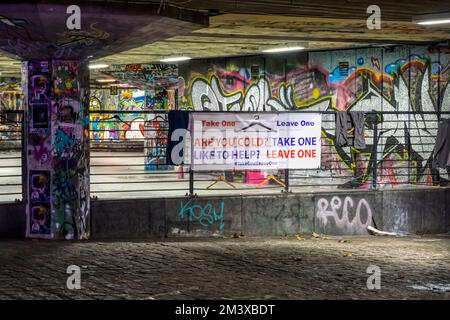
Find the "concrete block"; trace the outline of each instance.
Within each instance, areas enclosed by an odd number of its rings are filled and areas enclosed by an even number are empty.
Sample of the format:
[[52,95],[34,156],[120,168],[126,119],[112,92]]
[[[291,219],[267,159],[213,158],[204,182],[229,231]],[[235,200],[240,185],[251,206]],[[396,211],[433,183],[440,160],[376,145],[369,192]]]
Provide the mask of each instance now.
[[242,202],[242,206],[244,221],[244,234],[250,236],[261,236],[290,235],[311,232],[313,224],[313,210],[311,210],[313,203],[311,196],[295,195],[280,195],[278,196],[273,196],[243,197]]
[[395,190],[389,190],[387,191],[383,191],[383,231],[405,233],[415,233],[420,218],[411,208],[411,199],[407,198],[413,194],[410,190],[405,196],[405,191]]
[[445,194],[445,190],[399,190],[395,191],[383,191],[383,202],[384,214],[383,212],[384,227],[387,231],[396,232],[403,232],[415,234],[429,234],[445,232],[446,218],[445,208],[443,206],[446,200]]
[[92,228],[92,234],[94,239],[109,238],[145,238],[151,236],[157,236],[161,233],[160,226],[164,227],[164,200],[156,200],[134,199],[132,200],[99,200],[91,202]]
[[446,228],[445,232],[450,232],[450,188],[447,188],[446,191],[446,203],[445,207],[446,217]]
[[94,238],[141,238],[159,236],[209,236],[242,233],[249,236],[274,236],[310,233],[314,231],[326,234],[368,234],[367,225],[375,226],[380,230],[411,233],[441,233],[449,231],[450,217],[450,190],[438,190],[396,190],[374,191],[337,192],[314,194],[287,194],[257,196],[209,197],[191,198],[185,197],[166,199],[152,199],[104,200],[92,201],[92,229]]
[[19,203],[2,203],[0,206],[0,238],[24,238],[26,230],[26,215],[25,204]]
[[185,198],[167,199],[165,201],[165,220],[166,236],[169,237],[186,236],[189,231],[189,227],[188,222],[189,216],[186,214],[181,216],[180,212],[181,206],[189,202],[189,197],[183,197]]
[[442,233],[446,232],[446,210],[443,206],[446,200],[445,190],[429,190],[431,191],[422,192],[415,197],[414,198],[415,201],[421,205],[416,209],[421,219],[417,229],[417,234],[435,234]]

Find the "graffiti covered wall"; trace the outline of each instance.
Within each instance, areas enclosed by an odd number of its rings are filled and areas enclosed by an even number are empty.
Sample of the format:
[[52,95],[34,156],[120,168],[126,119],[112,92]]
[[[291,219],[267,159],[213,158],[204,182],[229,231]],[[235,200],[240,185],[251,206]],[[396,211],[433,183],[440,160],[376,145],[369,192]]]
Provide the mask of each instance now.
[[21,80],[16,78],[4,78],[0,77],[0,110],[22,110],[23,104],[23,98],[21,84]]
[[[117,95],[112,95],[109,89],[95,89],[91,91],[90,104],[90,129],[91,141],[101,143],[105,141],[114,141],[130,139],[143,139],[143,130],[140,130],[144,120],[143,115],[138,112],[145,109],[145,92],[134,89],[130,90],[119,90]],[[136,92],[142,92],[139,96],[133,96]],[[115,111],[112,113],[103,113],[109,110]],[[125,111],[120,114],[113,113],[118,111]],[[94,111],[103,111],[98,113]]]
[[20,147],[20,141],[21,121],[22,119],[21,114],[15,113],[15,111],[23,110],[23,96],[20,79],[11,77],[12,78],[0,77],[0,149],[8,149],[9,147],[16,148]]
[[[450,78],[450,60],[448,55],[428,52],[427,47],[416,47],[402,46],[389,48],[373,48],[290,54],[285,56],[264,56],[209,60],[193,60],[180,66],[179,97],[179,108],[207,111],[272,111],[303,110],[324,112],[322,126],[322,154],[321,169],[313,173],[325,183],[337,184],[343,187],[370,188],[374,166],[377,171],[377,184],[382,187],[395,187],[401,185],[432,185],[430,159],[434,145],[440,112],[450,112],[450,92],[448,85]],[[335,114],[329,111],[361,111],[366,113],[364,141],[365,148],[343,147],[336,144],[335,123]],[[296,176],[309,176],[311,172],[291,171],[293,185],[303,183]],[[378,133],[374,139],[375,123]],[[368,113],[372,115],[369,122]]]
[[90,233],[89,218],[89,151],[88,147],[89,131],[88,105],[89,101],[89,73],[86,65],[73,61],[49,60],[24,62],[23,68],[24,78],[27,83],[25,87],[27,100],[26,116],[28,181],[27,226],[27,236],[41,238],[54,238],[77,239],[88,238]]
[[178,70],[177,65],[169,64],[127,64],[125,65],[113,65],[111,69],[101,71],[106,75],[111,76],[117,79],[125,79],[129,85],[137,87],[143,90],[153,90],[156,88],[169,88],[177,86]]
[[[125,65],[113,65],[110,70],[101,71],[106,75],[111,76],[117,79],[125,79],[130,88],[126,89],[119,89],[114,96],[109,89],[96,89],[92,90],[90,103],[91,119],[91,140],[97,142],[133,139],[144,139],[144,126],[147,126],[152,120],[152,115],[147,120],[145,113],[138,113],[141,111],[166,110],[174,110],[176,102],[176,95],[175,91],[178,83],[178,69],[176,65],[160,64],[129,64]],[[95,113],[96,110],[106,111],[104,110],[123,111],[119,114]]]

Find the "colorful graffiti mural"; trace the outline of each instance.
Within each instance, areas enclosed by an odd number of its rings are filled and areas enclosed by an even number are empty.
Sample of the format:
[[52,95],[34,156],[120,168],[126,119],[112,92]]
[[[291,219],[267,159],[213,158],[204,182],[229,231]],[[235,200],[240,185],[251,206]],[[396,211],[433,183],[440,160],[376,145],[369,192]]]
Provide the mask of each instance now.
[[145,137],[145,170],[166,170],[172,167],[166,165],[166,147],[168,143],[168,122],[166,114],[146,114],[145,129],[144,133]]
[[21,86],[21,80],[16,78],[0,78],[0,110],[22,110],[23,106],[23,94]]
[[145,103],[145,91],[137,89],[129,89],[125,90],[119,90],[119,110],[126,111],[133,111],[144,110],[146,106]]
[[[90,99],[90,130],[91,140],[100,143],[107,141],[114,141],[130,139],[144,139],[144,126],[146,122],[144,113],[139,113],[139,111],[165,110],[173,109],[175,104],[175,96],[173,90],[141,90],[135,89],[123,90],[119,90],[117,95],[111,95],[109,90],[101,89],[97,89],[92,92]],[[123,111],[123,113],[97,113],[94,111]]]
[[[215,111],[262,111],[305,110],[324,112],[322,128],[323,136],[323,149],[322,169],[316,174],[323,178],[349,177],[347,182],[342,182],[343,187],[369,188],[375,160],[379,186],[393,187],[403,184],[431,184],[430,163],[440,111],[450,111],[450,90],[447,90],[450,76],[450,64],[447,55],[429,53],[425,47],[395,47],[387,49],[362,49],[303,53],[293,57],[277,57],[219,60],[206,63],[192,62],[180,67],[179,106],[184,109]],[[360,150],[353,147],[340,147],[335,142],[335,118],[331,111],[362,111],[366,113],[365,132],[366,147]],[[377,129],[377,136],[373,138],[375,125]]]
[[[155,109],[160,109],[156,104],[148,105],[148,95],[149,91],[133,90],[119,90],[120,102],[115,107],[111,106],[105,109],[105,99],[109,96],[105,91],[101,94],[94,92],[90,99],[90,133],[91,141],[101,144],[110,141],[114,141],[116,146],[120,143],[123,143],[123,148],[127,149],[127,141],[133,140],[137,142],[142,142],[142,146],[144,150],[144,161],[143,166],[145,170],[166,170],[170,167],[166,165],[165,155],[165,151],[167,143],[167,122],[165,114],[153,113],[147,113]],[[166,101],[159,107],[164,108],[168,107],[167,94],[165,97]],[[112,109],[115,113],[101,112],[94,111],[107,111]],[[171,105],[174,105],[174,95],[171,98]],[[145,112],[138,112],[141,110]]]
[[15,113],[9,111],[14,111],[23,110],[23,94],[21,86],[20,79],[12,78],[0,77],[0,146],[5,147],[10,147],[15,148],[20,147],[21,118],[21,114]]
[[149,110],[171,110],[175,109],[175,91],[170,89],[169,90],[163,89],[158,89],[154,90],[146,90],[146,108]]
[[117,110],[119,103],[119,94],[111,94],[111,89],[91,89],[90,96],[90,111],[97,110]]
[[[167,143],[167,121],[163,120],[166,115],[157,113],[149,113],[149,111],[171,110],[175,108],[176,102],[176,95],[175,88],[178,81],[178,70],[177,65],[136,64],[116,65],[103,73],[125,80],[136,88],[118,90],[117,95],[112,95],[110,90],[100,89],[93,91],[90,100],[90,117],[91,141],[101,144],[107,142],[123,143],[123,149],[127,149],[127,141],[133,140],[137,143],[142,142],[144,153],[144,161],[143,166],[145,170],[165,170],[169,168],[165,163],[165,150]],[[102,111],[113,110],[115,113],[97,112]]]

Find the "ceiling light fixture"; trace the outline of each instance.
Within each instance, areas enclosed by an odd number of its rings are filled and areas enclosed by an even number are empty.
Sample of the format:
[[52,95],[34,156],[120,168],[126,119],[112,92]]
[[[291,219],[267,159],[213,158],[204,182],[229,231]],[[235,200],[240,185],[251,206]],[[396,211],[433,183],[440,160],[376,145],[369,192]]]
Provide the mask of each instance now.
[[450,23],[450,12],[444,12],[446,13],[428,14],[417,16],[413,16],[412,21],[414,23],[421,25],[431,25],[446,24]]
[[267,53],[279,53],[284,52],[297,51],[305,49],[305,48],[300,46],[297,46],[293,47],[283,47],[273,48],[262,50],[262,52]]
[[182,56],[178,57],[171,57],[159,60],[161,61],[159,62],[173,62],[186,61],[191,59],[190,57]]
[[99,64],[91,64],[89,65],[89,69],[102,69],[107,68],[110,66],[107,64],[97,63]]
[[97,82],[104,83],[108,83],[117,81],[115,80],[117,79],[112,79],[112,78],[110,79],[97,79]]
[[124,83],[119,83],[117,84],[111,84],[111,86],[115,86],[121,88],[128,88],[133,87],[132,85]]

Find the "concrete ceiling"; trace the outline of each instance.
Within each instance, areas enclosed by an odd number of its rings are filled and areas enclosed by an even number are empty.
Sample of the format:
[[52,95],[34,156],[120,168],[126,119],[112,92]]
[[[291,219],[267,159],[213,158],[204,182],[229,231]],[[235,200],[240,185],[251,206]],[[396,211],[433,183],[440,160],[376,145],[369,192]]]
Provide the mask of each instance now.
[[65,2],[28,0],[16,0],[12,2],[0,3],[0,50],[3,54],[12,58],[27,60],[36,59],[50,59],[81,60],[91,57],[99,58],[137,47],[145,43],[151,43],[179,35],[188,34],[195,30],[208,25],[209,18],[207,13],[170,6],[161,11],[157,3],[147,4],[133,4],[115,3],[106,5],[98,2],[80,4],[80,13],[81,29],[68,30],[67,21],[70,15],[66,12],[69,6]]
[[[258,1],[248,0],[244,1],[226,0],[207,1],[185,0],[172,0],[163,2],[171,4],[192,9],[206,10],[210,13],[209,26],[185,34],[167,38],[107,56],[93,61],[114,64],[124,64],[157,62],[164,57],[178,55],[185,55],[195,58],[259,54],[264,48],[299,45],[311,50],[321,49],[346,48],[373,45],[402,44],[413,44],[443,41],[450,39],[450,24],[437,26],[419,26],[411,22],[412,16],[440,12],[450,12],[450,1],[430,0],[379,0],[382,21],[381,30],[369,30],[366,26],[367,8],[374,0],[340,0],[309,1],[302,0]],[[14,65],[0,57],[0,70],[14,70]],[[152,1],[134,0],[133,3],[148,3]],[[99,0],[91,2],[106,2]]]
[[393,21],[384,23],[381,30],[369,30],[366,26],[366,20],[358,19],[332,19],[271,15],[237,14],[231,13],[211,17],[209,27],[197,30],[187,35],[170,38],[117,54],[106,57],[102,61],[112,64],[117,64],[126,61],[135,61],[132,63],[153,62],[170,55],[185,55],[195,58],[258,54],[264,49],[281,46],[302,46],[310,50],[357,47],[372,45],[403,44],[416,44],[444,40],[450,38],[450,25],[446,27],[422,27],[414,24],[409,21]]
[[[381,8],[383,19],[391,21],[411,21],[411,16],[416,15],[440,12],[450,12],[450,2],[445,0],[352,0],[287,0],[216,0],[212,1],[198,0],[170,0],[165,2],[167,2],[190,8],[212,10],[213,12],[226,13],[247,13],[294,16],[303,17],[311,17],[349,19],[367,19],[367,15],[366,10],[368,6],[375,4]],[[144,0],[133,0],[136,1],[146,1]]]

